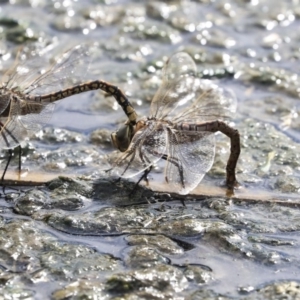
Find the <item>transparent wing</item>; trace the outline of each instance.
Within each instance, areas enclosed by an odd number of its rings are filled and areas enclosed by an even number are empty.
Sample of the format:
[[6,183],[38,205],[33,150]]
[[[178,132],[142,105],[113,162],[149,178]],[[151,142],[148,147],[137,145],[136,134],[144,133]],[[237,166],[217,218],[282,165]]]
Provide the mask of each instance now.
[[88,50],[86,46],[76,46],[58,57],[50,65],[46,54],[42,55],[39,53],[32,51],[30,55],[21,53],[13,68],[6,72],[2,81],[6,82],[6,87],[10,89],[19,91],[25,94],[38,95],[46,94],[59,91],[60,90],[83,82],[90,63],[90,58]]
[[10,96],[7,94],[2,94],[0,97],[0,116],[3,113],[8,106],[10,100]]
[[[41,129],[44,125],[48,124],[48,123],[52,116],[55,105],[54,103],[44,104],[25,100],[27,101],[22,101],[23,106],[22,109],[21,116],[18,117],[19,121],[22,125],[25,128],[29,131],[36,132]],[[23,114],[25,110],[26,114]]]
[[[5,118],[0,118],[0,149],[8,149],[13,148],[17,146],[27,137],[41,129],[43,125],[47,123],[51,117],[54,108],[54,104],[43,105],[43,104],[27,101],[13,100],[11,101],[10,112],[9,117]],[[24,108],[29,113],[26,115],[21,115]]]
[[163,127],[159,128],[156,126],[153,127],[155,128],[145,127],[139,130],[134,136],[129,147],[118,159],[115,163],[112,170],[113,174],[121,177],[128,178],[132,177],[142,172],[152,165],[156,163],[166,152],[166,138],[167,136],[166,131]]
[[20,126],[18,120],[14,120],[14,118],[9,120],[7,120],[4,124],[2,119],[1,117],[1,122],[0,127],[1,125],[0,136],[0,145],[1,149],[10,149],[15,147],[18,146],[27,135],[27,131],[24,127]]
[[150,115],[157,118],[161,119],[167,116],[171,119],[175,109],[180,106],[183,106],[190,101],[195,97],[194,89],[193,88],[195,79],[196,67],[195,63],[192,59],[188,54],[183,52],[180,52],[173,55],[168,61],[163,69],[162,79],[162,83],[160,87],[156,93],[151,103],[150,111]]
[[198,185],[206,173],[211,167],[213,163],[215,152],[215,143],[214,134],[208,132],[174,131],[168,133],[169,144],[167,164],[165,171],[165,178],[174,190],[181,194],[187,194]]
[[196,96],[194,100],[189,107],[185,108],[179,115],[175,116],[172,120],[174,122],[186,122],[193,123],[202,122],[213,121],[217,119],[221,120],[225,120],[232,117],[236,110],[237,105],[237,101],[235,96],[233,92],[227,89],[222,88],[215,84],[210,80],[206,80],[196,79],[193,88]]

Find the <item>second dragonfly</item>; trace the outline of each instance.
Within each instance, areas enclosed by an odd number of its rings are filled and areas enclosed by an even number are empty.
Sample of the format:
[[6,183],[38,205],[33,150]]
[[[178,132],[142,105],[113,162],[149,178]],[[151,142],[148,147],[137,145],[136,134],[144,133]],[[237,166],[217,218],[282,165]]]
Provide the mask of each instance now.
[[[115,97],[117,103],[121,106],[128,117],[128,124],[134,125],[136,122],[136,114],[133,108],[123,92],[119,88],[101,80],[96,80],[82,83],[82,79],[76,80],[77,67],[85,62],[85,58],[89,58],[88,48],[84,46],[76,46],[59,57],[52,66],[45,70],[42,70],[41,66],[36,66],[39,59],[39,55],[34,59],[25,60],[24,63],[18,63],[4,74],[4,79],[0,88],[0,149],[6,149],[10,150],[10,154],[1,179],[3,180],[11,158],[11,150],[19,145],[22,141],[33,133],[39,131],[44,124],[48,122],[52,114],[54,106],[54,102],[73,95],[93,90],[100,89]],[[73,85],[69,85],[71,80],[73,80]]]

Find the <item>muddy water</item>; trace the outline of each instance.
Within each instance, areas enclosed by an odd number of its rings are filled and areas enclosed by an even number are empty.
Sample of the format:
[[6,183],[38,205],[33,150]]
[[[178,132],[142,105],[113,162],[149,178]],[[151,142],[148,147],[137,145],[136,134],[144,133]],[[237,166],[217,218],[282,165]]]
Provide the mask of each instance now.
[[[299,1],[247,1],[0,1],[0,45],[2,74],[11,65],[20,46],[25,45],[38,49],[53,48],[53,56],[77,44],[88,44],[94,59],[82,76],[83,80],[102,79],[117,85],[126,92],[140,116],[148,114],[150,102],[160,83],[161,68],[168,56],[177,51],[187,51],[196,60],[199,76],[231,89],[238,98],[238,111],[232,118],[232,125],[240,130],[242,150],[236,174],[242,186],[230,200],[222,186],[225,175],[225,167],[229,152],[229,143],[226,137],[217,134],[217,149],[214,165],[196,190],[190,195],[183,198],[173,194],[163,180],[161,165],[151,174],[149,184],[159,194],[141,187],[133,195],[129,195],[134,183],[125,181],[117,182],[106,173],[113,150],[109,134],[127,119],[114,100],[99,90],[71,97],[57,104],[50,124],[23,144],[23,168],[21,180],[44,182],[56,178],[45,186],[18,188],[0,199],[0,298],[9,299],[125,299],[203,299],[230,298],[253,299],[274,299],[285,296],[295,299],[300,296],[299,275],[299,192],[300,188],[299,167],[299,109],[300,9]],[[17,156],[10,166],[9,177],[14,178],[17,167]],[[2,169],[6,160],[1,160]]]

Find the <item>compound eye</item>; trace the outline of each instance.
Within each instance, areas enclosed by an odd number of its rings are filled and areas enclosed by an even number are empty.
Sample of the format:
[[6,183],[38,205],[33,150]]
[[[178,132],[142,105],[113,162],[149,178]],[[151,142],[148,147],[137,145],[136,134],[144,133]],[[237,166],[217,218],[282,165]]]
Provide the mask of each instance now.
[[127,150],[129,146],[133,136],[133,133],[134,129],[132,125],[122,125],[117,131],[112,133],[111,135],[111,139],[114,146],[116,148],[123,152]]

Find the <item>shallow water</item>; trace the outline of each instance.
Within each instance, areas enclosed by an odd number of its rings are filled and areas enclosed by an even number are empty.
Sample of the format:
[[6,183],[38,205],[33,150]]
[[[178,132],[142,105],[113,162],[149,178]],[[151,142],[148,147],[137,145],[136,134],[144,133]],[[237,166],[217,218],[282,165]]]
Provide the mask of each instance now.
[[[119,86],[129,97],[140,116],[148,114],[149,104],[160,83],[160,70],[167,57],[177,51],[187,51],[195,60],[200,75],[234,91],[238,100],[238,109],[231,123],[241,134],[242,151],[237,170],[238,179],[242,186],[231,199],[226,198],[226,192],[222,186],[230,145],[226,137],[217,134],[217,151],[214,165],[200,185],[191,195],[183,198],[172,193],[164,182],[160,165],[150,176],[149,186],[161,193],[154,193],[142,187],[133,195],[128,196],[134,183],[123,181],[117,182],[102,171],[109,168],[109,154],[113,151],[109,134],[127,119],[113,99],[99,90],[74,96],[58,103],[48,126],[23,144],[23,171],[21,179],[43,182],[62,174],[70,176],[55,180],[45,187],[23,188],[21,193],[14,193],[0,199],[0,298],[9,299],[81,299],[89,297],[95,299],[142,299],[146,298],[189,299],[218,298],[272,299],[285,295],[294,298],[299,297],[299,193],[300,189],[299,166],[299,105],[300,83],[299,77],[300,41],[299,25],[300,1],[282,1],[275,6],[273,1],[96,1],[2,1],[0,7],[0,45],[2,74],[12,63],[18,48],[26,42],[38,49],[53,45],[55,54],[78,44],[88,44],[93,54],[93,60],[83,80],[102,79]],[[17,156],[10,167],[11,172],[17,171]],[[5,160],[0,164],[4,168]]]

